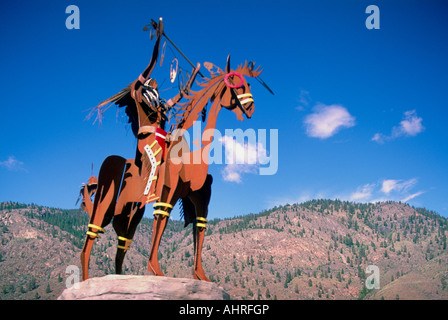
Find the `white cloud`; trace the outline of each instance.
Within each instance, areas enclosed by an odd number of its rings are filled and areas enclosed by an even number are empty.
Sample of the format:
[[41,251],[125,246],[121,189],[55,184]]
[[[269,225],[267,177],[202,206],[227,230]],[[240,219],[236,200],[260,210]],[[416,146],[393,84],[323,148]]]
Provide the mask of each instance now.
[[271,199],[267,199],[267,206],[272,207],[281,205],[297,203],[302,203],[309,200],[318,199],[328,199],[364,203],[373,203],[391,201],[396,201],[407,202],[425,193],[427,191],[413,191],[411,194],[411,190],[417,186],[418,179],[412,178],[407,180],[387,179],[361,185],[354,188],[348,188],[342,191],[333,192],[328,190],[316,192],[312,190],[303,190],[299,193],[297,195],[289,196],[282,195],[276,198]]
[[375,141],[379,143],[384,143],[385,139],[386,139],[385,135],[380,133],[376,133],[372,138],[371,141]]
[[368,201],[371,197],[373,192],[376,185],[377,184],[366,184],[362,186],[357,188],[358,189],[349,196],[350,201]]
[[300,91],[300,95],[298,100],[299,104],[296,109],[300,111],[302,111],[309,106],[311,100],[309,92],[305,90],[301,89]]
[[223,144],[225,148],[226,164],[256,164],[261,161],[262,162],[266,159],[262,158],[266,155],[266,151],[262,144],[258,143],[254,144],[249,142],[240,143],[232,137],[227,136],[223,136],[220,140]]
[[395,180],[391,179],[383,180],[382,185],[381,191],[384,193],[388,194],[394,191],[402,192],[406,192],[411,188],[417,183],[417,179],[415,178],[411,178],[413,179],[405,180],[406,181],[400,180]]
[[381,133],[377,133],[373,136],[371,140],[382,144],[386,141],[392,140],[402,136],[406,137],[415,136],[421,132],[425,130],[425,128],[422,124],[423,119],[417,116],[416,110],[405,111],[403,119],[398,126],[394,126],[390,136],[385,135]]
[[424,193],[424,191],[420,191],[418,192],[417,192],[408,196],[400,201],[403,202],[407,202],[412,199],[413,199],[418,196],[419,196]]
[[400,126],[397,128],[398,132],[397,134],[401,135],[414,136],[421,132],[425,129],[422,124],[422,118],[417,116],[415,109],[410,111],[407,111],[404,113],[405,119],[400,122]]
[[381,191],[387,194],[389,194],[395,187],[398,181],[399,180],[394,180],[390,179],[388,180],[384,180],[382,184],[382,188]]
[[264,163],[266,159],[267,151],[261,143],[254,144],[252,143],[240,143],[232,137],[225,136],[219,139],[225,148],[225,160],[226,166],[222,171],[222,176],[225,181],[240,183],[242,182],[242,174],[247,173],[258,173],[259,162]]
[[242,174],[247,173],[255,173],[257,172],[256,167],[252,165],[242,164],[228,164],[222,171],[222,175],[224,180],[230,182],[242,183]]
[[306,117],[304,121],[306,128],[307,136],[324,139],[328,138],[337,133],[340,129],[352,127],[355,125],[355,118],[348,112],[346,108],[340,105],[326,105],[320,104],[313,108],[314,112]]
[[0,167],[3,167],[10,171],[14,171],[25,170],[23,167],[23,162],[19,161],[13,156],[9,156],[7,160],[3,161],[0,161]]
[[336,196],[338,199],[357,202],[368,202],[372,203],[388,201],[396,201],[407,202],[426,192],[424,191],[412,191],[412,189],[416,187],[418,180],[415,178],[405,180],[391,179],[386,179],[377,182],[365,184],[357,187],[352,191],[349,190],[342,194]]
[[335,200],[337,197],[332,196],[325,191],[302,190],[296,194],[291,196],[290,194],[286,196],[283,194],[282,196],[270,198],[265,199],[266,206],[270,208],[276,206],[282,206],[286,204],[293,204],[297,203],[299,204],[310,200],[317,199],[331,199]]

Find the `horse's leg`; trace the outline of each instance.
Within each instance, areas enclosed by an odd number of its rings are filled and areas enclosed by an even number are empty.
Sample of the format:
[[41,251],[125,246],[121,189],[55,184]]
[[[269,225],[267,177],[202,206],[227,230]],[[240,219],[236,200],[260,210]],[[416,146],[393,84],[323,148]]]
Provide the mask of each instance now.
[[186,193],[188,188],[185,183],[180,183],[179,174],[182,168],[182,164],[174,164],[170,160],[162,164],[159,171],[159,177],[160,181],[157,181],[157,186],[156,193],[161,199],[152,206],[155,208],[154,213],[154,218],[150,254],[148,264],[148,270],[152,272],[155,275],[160,276],[164,275],[159,266],[158,257],[158,252],[161,239],[169,219],[170,213],[173,207],[183,192]]
[[95,239],[88,236],[85,241],[81,255],[82,276],[83,281],[88,279],[88,272],[89,260],[92,247]]
[[205,235],[207,220],[206,218],[208,214],[208,207],[211,196],[211,192],[212,176],[208,174],[206,180],[202,188],[196,191],[190,193],[188,197],[194,205],[196,214],[196,221],[193,221],[194,252],[194,266],[193,277],[198,280],[206,281],[211,282],[206,276],[203,269],[202,264],[202,248]]
[[[177,184],[175,188],[168,188],[160,186],[161,201],[155,203],[153,206],[155,209],[153,213],[154,215],[153,230],[151,244],[150,254],[148,264],[148,271],[151,271],[154,275],[158,276],[162,276],[164,275],[159,266],[158,257],[158,252],[161,239],[164,231],[168,222],[171,210],[177,201],[179,197],[176,191],[177,189]],[[161,174],[164,174],[164,167],[162,167]]]
[[122,213],[114,217],[113,224],[114,230],[116,231],[118,238],[118,243],[115,262],[116,274],[122,274],[122,267],[124,259],[126,253],[130,248],[131,243],[137,227],[141,220],[143,216],[145,208],[139,208],[137,203],[128,203],[123,210]]
[[[151,271],[154,275],[159,276],[164,276],[163,272],[160,269],[158,258],[158,251],[161,239],[169,219],[169,215],[173,205],[166,203],[163,202],[166,205],[156,206],[157,209],[154,211],[154,215],[153,230],[151,244],[150,254],[148,264],[148,271]],[[162,203],[161,201],[155,204]]]
[[[88,279],[88,269],[90,257],[91,250],[95,239],[99,237],[98,233],[104,233],[104,227],[109,224],[112,217],[112,212],[108,211],[107,208],[113,201],[114,187],[114,182],[112,181],[110,185],[102,185],[102,187],[107,186],[108,191],[106,195],[98,204],[98,206],[94,207],[91,218],[89,222],[87,234],[85,242],[83,249],[81,253],[81,263],[83,274],[83,280]],[[102,192],[97,193],[95,198],[101,198]],[[104,191],[104,188],[101,189]]]
[[125,159],[117,156],[109,156],[103,163],[100,170],[98,184],[98,190],[95,196],[93,211],[89,222],[86,240],[81,255],[81,261],[83,280],[88,279],[88,270],[90,255],[94,240],[99,237],[98,232],[104,232],[104,227],[109,224],[114,214],[116,198],[118,194],[118,190],[121,182]]

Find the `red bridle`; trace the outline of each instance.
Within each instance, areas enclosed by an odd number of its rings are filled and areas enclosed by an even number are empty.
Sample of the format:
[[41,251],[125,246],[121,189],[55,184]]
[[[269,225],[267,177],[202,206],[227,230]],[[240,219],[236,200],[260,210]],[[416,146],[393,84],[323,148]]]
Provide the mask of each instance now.
[[[225,77],[224,76],[224,81],[227,87],[234,89],[241,87],[244,83],[244,79],[242,75],[240,73],[233,71],[228,73],[227,73]],[[230,83],[229,82],[228,78],[232,76],[235,76],[239,78],[240,82],[239,83],[235,85]]]

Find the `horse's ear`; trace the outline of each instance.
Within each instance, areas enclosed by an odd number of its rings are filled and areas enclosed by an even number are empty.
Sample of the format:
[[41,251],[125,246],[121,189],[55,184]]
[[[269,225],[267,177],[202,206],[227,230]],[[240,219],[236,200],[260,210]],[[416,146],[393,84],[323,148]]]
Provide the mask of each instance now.
[[227,62],[225,72],[228,73],[230,72],[230,53],[227,58]]

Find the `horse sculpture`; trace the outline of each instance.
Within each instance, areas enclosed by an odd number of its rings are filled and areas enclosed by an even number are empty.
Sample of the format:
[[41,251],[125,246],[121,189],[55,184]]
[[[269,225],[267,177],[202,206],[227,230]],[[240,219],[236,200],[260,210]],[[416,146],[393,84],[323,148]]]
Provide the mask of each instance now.
[[[215,130],[218,113],[224,108],[233,111],[239,120],[244,120],[243,114],[250,119],[254,111],[254,102],[249,85],[244,77],[257,77],[262,72],[254,69],[252,63],[239,66],[235,71],[230,69],[230,55],[224,72],[209,62],[203,65],[210,71],[211,77],[199,84],[203,88],[195,92],[189,91],[201,64],[195,68],[182,94],[170,102],[176,110],[176,121],[175,130],[164,134],[160,132],[162,117],[156,117],[140,126],[137,132],[138,142],[136,159],[128,159],[118,156],[110,156],[105,159],[100,169],[94,191],[90,192],[85,185],[83,191],[83,204],[90,216],[86,240],[81,255],[81,263],[83,271],[83,280],[87,279],[90,254],[94,241],[109,223],[113,220],[113,227],[118,237],[118,244],[115,262],[117,275],[121,273],[124,257],[131,244],[136,229],[143,216],[146,204],[154,201],[154,215],[153,230],[148,265],[148,270],[158,276],[163,276],[158,260],[159,245],[173,207],[180,200],[186,227],[193,223],[194,251],[194,264],[193,277],[198,280],[209,281],[204,272],[202,265],[201,253],[207,224],[208,207],[211,195],[212,176],[208,172],[208,154],[214,135],[202,135],[201,147],[191,152],[182,133],[193,125],[198,118],[205,115],[206,106],[210,103],[206,124],[204,131]],[[153,177],[142,174],[142,167],[147,167],[147,171],[152,172],[152,168],[157,167],[159,173]],[[154,191],[153,198],[145,198],[149,184]],[[181,97],[185,97],[187,102],[176,105]],[[119,103],[117,96],[106,101]],[[94,193],[94,203],[89,199]]]

